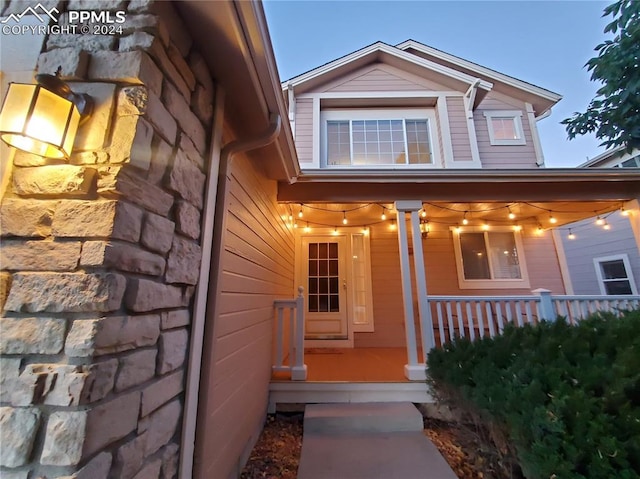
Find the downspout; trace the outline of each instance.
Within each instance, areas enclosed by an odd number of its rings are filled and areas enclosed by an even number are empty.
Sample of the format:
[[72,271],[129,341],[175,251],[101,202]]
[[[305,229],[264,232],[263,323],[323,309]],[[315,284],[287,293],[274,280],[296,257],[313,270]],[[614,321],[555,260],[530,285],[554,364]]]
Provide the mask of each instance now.
[[[187,405],[183,430],[183,446],[181,450],[180,472],[179,477],[183,479],[192,479],[194,475],[194,465],[197,461],[196,443],[197,439],[196,423],[198,415],[198,403],[200,398],[201,368],[206,344],[211,348],[215,337],[216,324],[215,320],[222,274],[221,262],[226,235],[229,175],[232,159],[237,154],[266,146],[274,142],[280,133],[281,119],[279,115],[271,113],[268,129],[257,138],[231,141],[222,148],[220,155],[212,232],[213,236],[208,263],[201,265],[201,276],[199,284],[205,292],[197,303],[203,306],[201,313],[196,316],[191,338],[192,343],[189,361],[189,380],[187,386]],[[203,278],[205,271],[209,273]],[[206,329],[204,323],[209,323]]]

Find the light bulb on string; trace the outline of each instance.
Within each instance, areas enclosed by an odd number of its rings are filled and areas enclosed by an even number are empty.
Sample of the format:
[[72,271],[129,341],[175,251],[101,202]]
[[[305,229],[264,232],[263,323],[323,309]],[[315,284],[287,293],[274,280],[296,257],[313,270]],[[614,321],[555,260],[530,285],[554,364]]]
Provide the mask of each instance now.
[[383,206],[381,206],[382,209],[381,220],[384,221],[387,219],[386,212],[386,208]]
[[596,225],[603,226],[605,224],[605,220],[600,216],[598,216],[595,222]]
[[604,230],[610,230],[611,228],[610,224],[607,222],[605,220],[602,226]]
[[343,216],[342,223],[343,225],[347,225],[348,223],[347,216],[346,218],[346,213],[347,212],[343,211]]
[[460,225],[456,225],[456,228],[455,226],[454,230],[456,233],[460,233],[462,231],[462,227]]
[[489,230],[490,227],[488,223],[485,221],[482,226],[482,229],[486,231]]
[[518,224],[515,224],[513,227],[514,231],[519,232],[522,230],[522,226]]
[[303,217],[303,211],[302,206],[301,204],[300,209],[298,213],[298,217],[301,218]]
[[423,209],[422,209],[420,214],[422,218],[426,218],[427,214],[426,210],[423,206]]
[[467,212],[465,211],[463,216],[462,223],[464,225],[468,225],[469,222],[467,218],[466,219]]
[[395,220],[391,220],[390,227],[391,230],[394,231],[395,231],[397,227],[396,222]]
[[541,224],[538,224],[537,227],[536,231],[538,235],[542,235],[544,233],[544,229]]
[[552,215],[550,215],[549,220],[549,221],[551,224],[555,224],[557,223],[557,219]]
[[512,220],[516,218],[516,216],[508,206],[508,218]]
[[309,227],[309,222],[307,221],[305,228],[304,226],[304,231],[305,233],[309,233],[311,230],[310,225]]
[[575,239],[575,235],[573,233],[571,229],[569,229],[569,232],[567,238],[571,240]]
[[621,207],[620,212],[621,215],[624,216],[629,216],[629,211],[624,208],[625,207]]

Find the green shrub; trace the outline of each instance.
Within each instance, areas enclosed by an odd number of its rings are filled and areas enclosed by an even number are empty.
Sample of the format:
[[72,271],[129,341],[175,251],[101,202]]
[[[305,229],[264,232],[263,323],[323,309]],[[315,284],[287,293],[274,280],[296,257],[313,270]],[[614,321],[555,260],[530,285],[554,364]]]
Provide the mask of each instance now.
[[459,339],[429,353],[428,361],[430,381],[436,394],[467,410],[471,407],[487,422],[487,428],[501,430],[515,454],[525,477],[529,479],[613,479],[640,478],[640,310],[623,313],[619,319],[609,314],[597,314],[575,326],[568,325],[562,318],[535,326],[506,328],[503,335],[493,339],[485,338],[474,343]]

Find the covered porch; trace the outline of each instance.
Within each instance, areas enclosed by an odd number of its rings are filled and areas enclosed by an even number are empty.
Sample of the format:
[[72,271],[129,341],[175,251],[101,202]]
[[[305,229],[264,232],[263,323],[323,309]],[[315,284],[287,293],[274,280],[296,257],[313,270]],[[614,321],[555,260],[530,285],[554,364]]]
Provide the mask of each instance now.
[[[305,317],[321,308],[318,297],[309,305],[309,293],[318,296],[306,269],[295,281],[304,288],[300,300],[275,304],[273,385],[302,380],[319,385],[323,383],[400,384],[425,380],[426,352],[460,335],[472,339],[499,334],[508,323],[519,325],[553,319],[559,314],[575,322],[596,310],[606,309],[613,311],[639,306],[640,297],[589,297],[567,296],[558,235],[569,233],[559,227],[590,216],[628,215],[637,235],[640,218],[637,200],[640,174],[627,172],[538,171],[512,172],[511,182],[501,171],[452,172],[407,176],[386,176],[376,173],[355,176],[348,172],[318,173],[312,180],[301,176],[299,185],[280,185],[279,194],[284,220],[299,238],[316,234],[336,236],[356,231],[370,242],[371,268],[371,313],[373,324],[370,330],[360,327],[346,335],[347,343],[335,344],[330,336],[313,338],[305,330]],[[520,243],[504,254],[515,260],[520,272],[509,279],[519,279],[498,290],[482,282],[464,284],[459,278],[470,273],[463,264],[464,246],[460,247],[460,240],[466,232],[500,232],[512,230]],[[498,269],[488,258],[485,268]],[[295,256],[298,265],[309,260],[300,261],[299,248]],[[335,283],[346,289],[350,287],[341,280]],[[332,303],[329,297],[326,302],[328,312]],[[475,253],[489,255],[489,249]],[[527,261],[516,246],[526,253]],[[366,297],[361,304],[366,309]]]

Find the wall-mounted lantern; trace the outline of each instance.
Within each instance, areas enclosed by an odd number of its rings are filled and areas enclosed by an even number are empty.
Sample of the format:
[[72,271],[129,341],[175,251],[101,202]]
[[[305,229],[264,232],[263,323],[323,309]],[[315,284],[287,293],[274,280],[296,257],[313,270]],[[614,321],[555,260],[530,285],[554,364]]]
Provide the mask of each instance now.
[[420,218],[420,228],[421,236],[424,240],[425,239],[427,238],[430,231],[430,226],[429,221],[424,218]]
[[0,138],[8,145],[33,154],[48,158],[68,159],[71,153],[78,127],[92,113],[93,101],[87,94],[75,94],[67,84],[56,75],[38,74],[36,78],[37,84],[10,83],[0,113]]

